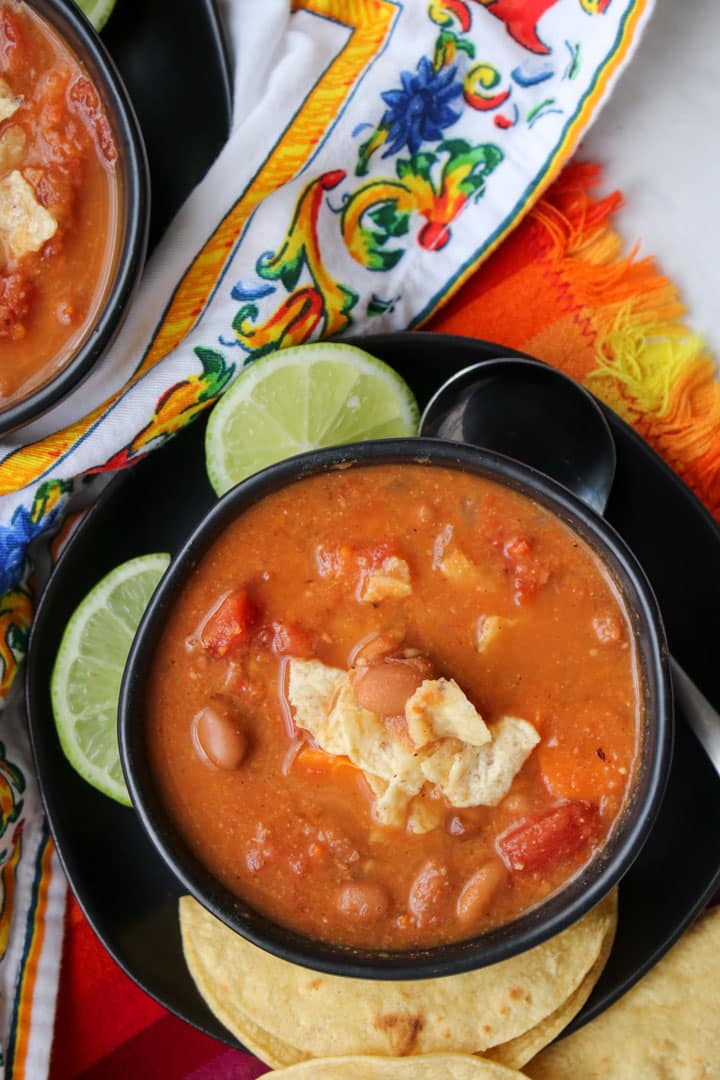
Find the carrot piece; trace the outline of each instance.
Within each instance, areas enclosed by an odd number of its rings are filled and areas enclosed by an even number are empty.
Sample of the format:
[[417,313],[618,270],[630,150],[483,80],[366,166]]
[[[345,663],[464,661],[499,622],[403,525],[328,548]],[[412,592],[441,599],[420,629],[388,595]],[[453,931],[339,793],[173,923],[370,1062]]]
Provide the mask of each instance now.
[[358,770],[346,756],[329,754],[317,748],[307,745],[302,747],[295,758],[295,764],[309,773],[339,776],[344,773],[348,775],[357,775]]
[[635,750],[635,736],[634,725],[609,708],[586,709],[582,718],[582,727],[574,731],[571,738],[560,729],[556,730],[551,724],[544,732],[544,738],[537,752],[537,759],[544,783],[549,792],[559,798],[599,803],[611,791],[622,792],[627,784]]

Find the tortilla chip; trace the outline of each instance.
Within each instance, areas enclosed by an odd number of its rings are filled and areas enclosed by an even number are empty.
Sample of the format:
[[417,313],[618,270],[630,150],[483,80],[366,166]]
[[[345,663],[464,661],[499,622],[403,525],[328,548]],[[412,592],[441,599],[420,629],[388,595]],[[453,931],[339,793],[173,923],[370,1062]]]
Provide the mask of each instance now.
[[401,1056],[448,1052],[473,1054],[519,1037],[553,1014],[578,988],[599,957],[616,918],[616,899],[611,895],[570,929],[532,950],[491,967],[446,978],[397,982],[343,978],[322,974],[279,960],[236,935],[189,896],[180,900],[180,924],[186,961],[200,992],[213,1013],[237,1038],[274,1067],[313,1057],[357,1055]]
[[38,251],[57,231],[57,223],[50,213],[38,202],[32,187],[17,169],[0,180],[0,231],[14,258],[20,258],[30,252]]
[[445,554],[436,564],[445,577],[452,583],[464,588],[488,588],[490,584],[488,573],[471,560],[459,549],[455,548],[449,554]]
[[360,587],[359,598],[361,602],[372,603],[378,603],[385,599],[390,598],[396,599],[404,597],[412,593],[410,570],[407,562],[394,556],[390,556],[384,560],[380,569],[366,576]]
[[439,739],[448,738],[457,739],[477,748],[490,742],[491,734],[483,719],[458,685],[453,679],[440,678],[432,680],[425,680],[405,703],[405,713],[409,736],[416,746],[422,747]]
[[526,1071],[533,1080],[670,1080],[710,1080],[720,1074],[720,910],[716,908],[702,917],[655,967],[617,1003],[579,1031],[550,1047],[533,1060]]
[[436,785],[454,807],[464,807],[483,805],[497,805],[509,791],[516,776],[540,739],[534,727],[523,719],[505,716],[491,727],[492,742],[480,747],[459,744],[454,740],[441,740],[419,764],[421,771],[430,782]]
[[[406,703],[407,728],[415,747],[386,726],[382,718],[364,707],[356,698],[350,676],[317,660],[289,659],[288,697],[297,725],[310,733],[319,748],[331,755],[347,757],[363,773],[376,798],[373,815],[380,824],[401,827],[405,822],[410,802],[430,780],[453,806],[497,805],[508,792],[517,774],[540,739],[533,725],[517,717],[502,717],[490,730],[454,680],[425,680]],[[418,812],[413,819],[412,831],[422,832],[440,824],[440,818]]]
[[305,660],[292,658],[289,664],[288,699],[295,713],[297,724],[309,731],[315,736],[326,728],[333,701],[340,686],[345,682],[347,675],[346,671],[328,666],[317,660]]
[[281,1070],[279,1074],[291,1080],[385,1080],[516,1080],[523,1075],[515,1071],[470,1055],[454,1054],[436,1054],[412,1057],[412,1059],[362,1056],[315,1060]]
[[15,95],[4,79],[0,77],[0,123],[11,117],[19,109],[23,101],[22,95]]
[[[486,1051],[483,1057],[514,1069],[521,1069],[564,1030],[585,1004],[603,971],[609,957],[615,937],[617,922],[617,916],[607,927],[606,935],[601,947],[599,956],[575,991],[552,1013],[533,1028],[517,1038]],[[617,891],[612,894],[617,900]]]

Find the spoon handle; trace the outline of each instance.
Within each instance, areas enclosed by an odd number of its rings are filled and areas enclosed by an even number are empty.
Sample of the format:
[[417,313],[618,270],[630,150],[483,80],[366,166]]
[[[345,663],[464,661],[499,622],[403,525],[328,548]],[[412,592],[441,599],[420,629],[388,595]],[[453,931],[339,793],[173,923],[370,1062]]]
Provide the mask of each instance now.
[[715,769],[720,776],[720,715],[713,707],[675,659],[671,657],[671,666],[676,700],[684,717],[691,727]]

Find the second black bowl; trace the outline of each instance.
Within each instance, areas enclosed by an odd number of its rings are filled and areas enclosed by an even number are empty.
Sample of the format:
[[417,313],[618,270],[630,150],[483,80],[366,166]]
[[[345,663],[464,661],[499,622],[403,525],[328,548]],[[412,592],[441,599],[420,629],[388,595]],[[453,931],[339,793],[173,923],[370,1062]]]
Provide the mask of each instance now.
[[73,54],[99,94],[118,152],[116,167],[118,189],[108,262],[108,278],[103,295],[98,298],[84,335],[56,368],[49,364],[37,383],[26,391],[19,390],[0,410],[0,435],[16,429],[39,417],[76,389],[114,340],[123,324],[143,269],[147,245],[150,205],[148,165],[142,136],[132,104],[116,67],[100,38],[72,0],[29,0],[28,5],[63,42]]

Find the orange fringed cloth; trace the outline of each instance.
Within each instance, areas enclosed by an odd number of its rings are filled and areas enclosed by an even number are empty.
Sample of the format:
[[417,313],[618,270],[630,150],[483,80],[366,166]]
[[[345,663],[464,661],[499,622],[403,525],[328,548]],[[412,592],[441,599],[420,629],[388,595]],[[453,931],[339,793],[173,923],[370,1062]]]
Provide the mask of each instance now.
[[702,340],[682,323],[683,308],[675,286],[659,273],[651,258],[636,260],[635,251],[623,256],[623,241],[610,225],[613,212],[623,203],[619,192],[597,200],[591,192],[601,179],[600,167],[590,164],[572,164],[565,171],[510,236],[426,329],[487,339],[528,353],[565,371],[608,404],[662,455],[720,520],[720,390],[713,361],[704,351]]
[[[712,361],[703,352],[702,342],[680,322],[683,310],[674,286],[657,272],[652,260],[622,254],[622,242],[610,222],[622,199],[618,193],[596,200],[591,191],[600,182],[600,169],[593,164],[571,164],[503,244],[429,325],[428,329],[492,340],[529,353],[566,371],[607,402],[668,460],[720,520],[720,391]],[[126,1076],[159,1077],[168,1080],[252,1080],[268,1070],[255,1057],[225,1047],[173,1017],[143,993],[117,967],[94,936],[73,899],[68,908],[50,1080],[124,1080]]]

